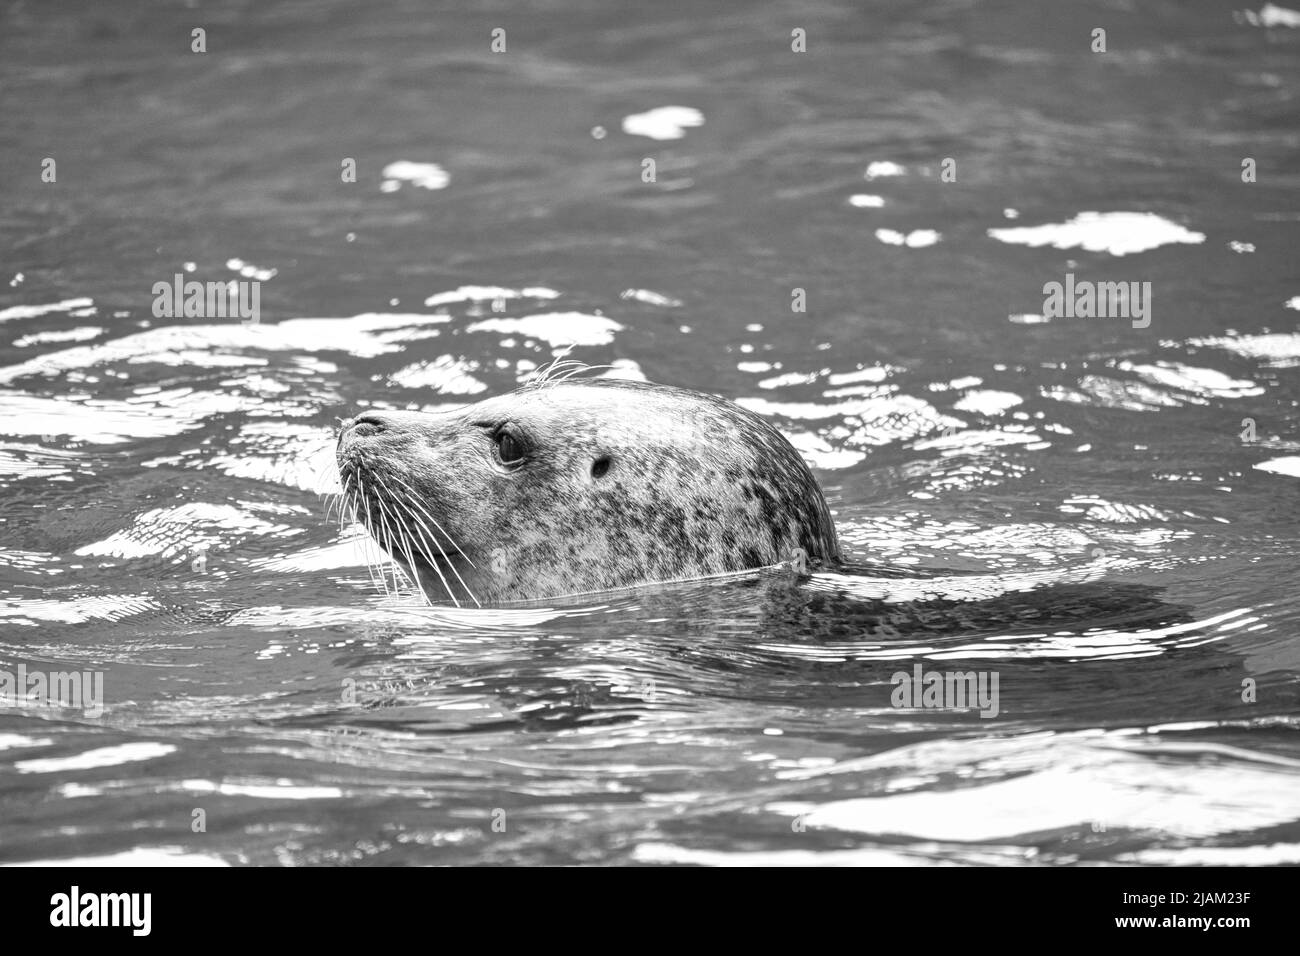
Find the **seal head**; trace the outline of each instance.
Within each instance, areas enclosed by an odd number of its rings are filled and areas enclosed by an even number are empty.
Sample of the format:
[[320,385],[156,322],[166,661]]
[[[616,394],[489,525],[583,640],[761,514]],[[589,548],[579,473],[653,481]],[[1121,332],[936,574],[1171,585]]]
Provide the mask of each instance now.
[[569,379],[542,383],[443,413],[369,411],[343,423],[336,450],[345,507],[410,575],[431,601],[481,604],[531,600],[739,572],[804,557],[814,564],[838,561],[839,551],[833,521],[815,477],[785,437],[763,418],[721,398],[688,390],[639,382]]

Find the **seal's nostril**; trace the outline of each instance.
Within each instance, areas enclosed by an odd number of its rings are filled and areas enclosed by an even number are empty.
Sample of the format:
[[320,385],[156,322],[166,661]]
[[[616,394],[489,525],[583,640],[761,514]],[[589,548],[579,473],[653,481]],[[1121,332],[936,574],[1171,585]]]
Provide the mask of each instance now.
[[366,437],[382,433],[387,430],[388,424],[378,413],[368,412],[355,417],[346,428],[358,437]]

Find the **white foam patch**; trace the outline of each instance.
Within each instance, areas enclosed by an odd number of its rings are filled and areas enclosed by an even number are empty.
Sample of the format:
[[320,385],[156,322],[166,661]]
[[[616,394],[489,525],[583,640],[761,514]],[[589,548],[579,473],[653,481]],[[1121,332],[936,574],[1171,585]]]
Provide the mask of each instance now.
[[978,430],[972,429],[961,431],[947,431],[942,435],[917,441],[912,447],[918,450],[937,450],[949,454],[969,454],[991,448],[1034,444],[1042,440],[1040,436],[1031,431]]
[[963,426],[960,420],[941,414],[931,404],[912,396],[898,394],[885,396],[871,396],[824,404],[812,402],[776,402],[760,398],[739,398],[737,403],[761,415],[813,421],[834,419],[826,436],[840,447],[860,450],[908,440],[947,427]]
[[123,529],[98,542],[80,547],[74,553],[79,556],[117,557],[127,559],[153,556],[168,557],[191,554],[202,548],[218,544],[234,536],[264,536],[288,530],[285,525],[275,525],[231,505],[200,502],[189,502],[175,507],[155,509],[137,515],[131,526]]
[[1121,865],[1156,866],[1279,866],[1300,864],[1300,843],[1275,844],[1260,846],[1226,847],[1190,847],[1175,849],[1154,848],[1116,855],[1114,862]]
[[401,160],[386,165],[382,171],[384,181],[381,185],[381,191],[392,192],[400,189],[403,181],[416,187],[431,190],[442,190],[450,183],[450,176],[447,171],[437,164]]
[[937,231],[928,229],[916,230],[906,234],[890,229],[876,229],[875,234],[876,238],[883,243],[896,246],[905,246],[909,248],[921,248],[930,246],[940,242],[941,234]]
[[1198,244],[1205,241],[1205,234],[1191,231],[1171,221],[1151,213],[1085,211],[1064,223],[1027,227],[988,229],[987,235],[1005,243],[1036,247],[1049,246],[1059,249],[1081,248],[1094,252],[1106,252],[1117,256],[1146,251],[1165,245],[1180,243]]
[[954,409],[958,411],[979,413],[989,416],[995,416],[1023,403],[1023,399],[1019,396],[1009,392],[994,390],[974,390],[969,392],[954,404]]
[[147,330],[98,345],[76,347],[54,352],[0,370],[0,384],[26,375],[39,374],[48,376],[110,362],[208,367],[266,365],[266,359],[246,353],[269,352],[295,353],[329,351],[345,352],[361,358],[369,358],[401,350],[398,343],[410,328],[450,322],[449,316],[432,314],[366,313],[346,318],[298,318],[276,324],[231,322],[211,325],[169,326]]
[[705,121],[703,113],[699,110],[691,107],[677,106],[666,106],[653,109],[643,113],[627,115],[622,121],[622,129],[625,134],[642,136],[657,140],[673,140],[683,138],[686,129],[702,126]]
[[857,383],[876,383],[884,381],[889,371],[888,367],[878,366],[872,366],[848,372],[830,374],[827,378],[827,384],[834,386],[839,386]]
[[[915,775],[915,767],[958,764],[964,776],[978,782],[945,790],[920,790],[838,801],[819,805],[775,803],[766,807],[771,812],[801,817],[808,827],[949,841],[991,841],[1105,824],[1108,830],[1123,828],[1195,839],[1294,823],[1300,812],[1295,796],[1298,777],[1296,762],[1238,759],[1198,762],[1192,771],[1186,760],[1174,760],[1160,750],[1159,742],[1144,740],[1124,746],[1121,739],[1100,741],[1047,735],[1043,739],[1000,744],[965,741],[906,747],[911,759],[895,750],[886,758],[897,775]],[[966,750],[961,757],[951,751],[958,744]],[[929,750],[934,763],[921,762]]]
[[40,738],[28,737],[18,734],[0,733],[0,750],[29,748],[47,746],[53,743],[52,738]]
[[791,386],[813,384],[818,378],[821,372],[788,372],[759,381],[758,387],[766,389],[777,389]]
[[835,448],[819,435],[806,432],[783,432],[791,444],[811,467],[824,470],[834,470],[852,467],[866,458],[865,453],[857,450]]
[[[1174,542],[1194,536],[1191,531],[1159,527],[1130,530],[1111,527],[1085,529],[1055,522],[1034,522],[987,525],[960,520],[944,521],[913,515],[895,513],[842,524],[838,529],[842,543],[854,553],[871,554],[882,560],[904,564],[932,560],[936,554],[981,562],[993,572],[1004,568],[1007,574],[1038,573],[1040,568],[1053,575],[1077,568],[1081,559],[1095,555],[1094,548],[1105,549],[1102,561],[1091,560],[1084,569],[1089,574],[1113,568],[1118,573],[1128,573],[1136,560],[1146,570],[1171,561],[1169,549]],[[935,591],[941,596],[958,582],[949,580]],[[1022,591],[1016,578],[1008,577],[1007,588]],[[856,583],[847,579],[841,584],[852,592]],[[1008,458],[1004,455],[997,455],[999,468]],[[1054,580],[1048,576],[1037,583],[1044,584]]]
[[906,167],[891,161],[874,161],[869,164],[864,173],[864,178],[870,180],[883,177],[895,177],[905,175]]
[[810,867],[917,866],[930,864],[934,861],[902,852],[878,848],[859,848],[844,850],[729,851],[697,849],[663,843],[640,843],[633,850],[633,858],[637,863],[729,867]]
[[345,792],[340,788],[332,786],[309,786],[295,785],[285,781],[279,781],[274,784],[253,784],[217,783],[212,781],[197,779],[187,779],[180,782],[180,789],[186,792],[230,796],[247,796],[256,798],[286,800],[307,800],[341,798]]
[[238,258],[231,258],[225,263],[228,269],[238,272],[243,277],[259,281],[268,281],[278,274],[278,270],[273,268],[261,268]]
[[232,865],[213,855],[196,853],[177,846],[161,846],[157,847],[139,847],[123,852],[93,856],[71,857],[31,861],[23,861],[0,864],[4,866],[45,867],[223,867]]
[[605,378],[621,380],[647,382],[648,378],[640,367],[638,363],[630,359],[621,358],[613,360],[611,367],[598,374],[596,378]]
[[1064,513],[1081,515],[1087,520],[1118,524],[1129,524],[1157,522],[1167,522],[1173,520],[1172,516],[1151,505],[1115,502],[1093,495],[1077,495],[1066,499],[1058,509]]
[[1251,381],[1235,379],[1215,370],[1169,362],[1137,365],[1129,362],[1121,362],[1116,365],[1118,370],[1136,375],[1141,380],[1126,380],[1099,375],[1085,375],[1080,377],[1074,388],[1063,386],[1040,386],[1040,392],[1044,397],[1073,404],[1126,409],[1137,411],[1188,405],[1205,405],[1216,399],[1256,396],[1264,393],[1264,388]]
[[[809,577],[808,586],[814,590],[837,591],[865,599],[896,603],[932,601],[987,601],[1007,594],[1027,592],[1049,585],[1092,581],[1105,574],[1108,566],[1101,560],[1089,564],[1062,569],[1056,567],[1017,572],[1001,572],[996,574],[918,579],[873,579],[833,572],[819,572]],[[863,654],[891,659],[895,656],[915,653],[916,648],[871,648],[864,645]]]
[[669,308],[674,308],[683,306],[682,301],[647,289],[626,289],[620,293],[620,298],[624,300],[633,300],[652,305]]
[[1127,362],[1119,362],[1117,368],[1133,372],[1145,380],[1160,386],[1173,388],[1207,398],[1234,398],[1251,397],[1263,394],[1264,388],[1256,385],[1253,381],[1234,379],[1216,370],[1170,362],[1137,365]]
[[1277,27],[1300,28],[1300,11],[1282,7],[1267,2],[1257,13],[1250,10],[1241,11],[1246,23],[1267,28]]
[[1300,477],[1300,457],[1290,456],[1270,460],[1255,464],[1255,469],[1271,473],[1296,477]]
[[477,368],[477,364],[469,360],[445,354],[435,359],[406,366],[389,376],[389,384],[402,387],[434,389],[440,394],[453,395],[473,395],[487,391],[489,386],[472,375]]
[[0,310],[0,321],[38,317],[52,313],[67,312],[94,307],[93,299],[82,297],[52,303],[33,305],[19,305]]
[[1222,349],[1249,358],[1259,360],[1272,367],[1294,367],[1300,365],[1300,333],[1268,333],[1252,335],[1194,338],[1187,341],[1187,345]]
[[15,347],[21,348],[39,344],[86,341],[94,338],[104,333],[104,329],[97,327],[78,327],[73,329],[63,330],[53,330],[35,333],[23,336],[14,341]]
[[123,401],[90,399],[85,397],[66,396],[43,398],[16,392],[0,392],[0,399],[8,413],[0,418],[0,434],[19,435],[56,435],[97,444],[116,444],[138,439],[170,436],[200,426],[208,416],[253,408],[260,404],[260,400],[219,393],[186,391],[168,403],[151,404],[147,407]]
[[[1153,657],[1184,647],[1197,647],[1224,639],[1238,628],[1258,622],[1247,609],[1238,609],[1201,621],[1145,630],[1092,630],[1082,633],[989,635],[963,644],[945,645],[942,650],[927,646],[889,644],[872,646],[861,643],[823,643],[815,648],[762,644],[758,648],[804,659],[850,661],[908,661],[920,658],[935,661],[979,661],[1060,659],[1072,661],[1092,659],[1118,660]],[[808,585],[815,590],[832,590],[889,603],[908,603],[930,601],[984,601],[1002,594],[1031,591],[1046,585],[1090,583],[1141,569],[1139,562],[1102,558],[1082,568],[1066,571],[1039,571],[983,577],[973,576],[935,588],[935,578],[904,588],[898,580],[884,586],[844,580],[835,588],[829,575],[815,574]]]
[[531,628],[552,620],[594,613],[592,608],[569,609],[492,607],[459,607],[429,604],[417,594],[388,596],[367,605],[282,607],[271,605],[245,608],[236,612],[225,621],[225,626],[237,629],[251,628],[289,629],[385,626],[406,627],[412,632],[392,639],[393,645],[402,646],[445,643],[448,631],[478,631],[485,629]]
[[946,424],[963,424],[955,419],[943,419],[928,402],[909,396],[898,395],[886,398],[864,398],[835,403],[822,404],[811,402],[777,402],[762,398],[737,398],[736,403],[763,416],[810,420],[821,420],[847,416],[857,416],[865,420],[872,420],[902,413],[912,413],[929,417],[940,427]]
[[431,307],[462,302],[487,302],[525,298],[548,300],[556,298],[560,295],[559,291],[544,287],[528,287],[518,290],[497,286],[470,286],[461,286],[456,289],[435,294],[425,299],[424,304]]
[[519,335],[548,342],[552,346],[591,346],[608,345],[614,341],[615,333],[624,329],[622,325],[608,318],[576,312],[539,314],[516,318],[493,318],[474,323],[467,328],[468,332],[485,331]]
[[233,477],[269,482],[320,494],[339,491],[334,452],[334,432],[327,427],[298,425],[284,421],[269,420],[246,423],[230,442],[230,451],[217,454],[206,460],[205,464]]
[[848,200],[849,204],[857,208],[881,208],[885,205],[885,201],[882,196],[871,194],[852,194]]
[[13,442],[0,444],[0,476],[8,475],[27,478],[44,477],[69,473],[81,456],[78,452],[47,448],[34,444]]
[[105,594],[85,597],[56,599],[20,599],[12,597],[0,598],[0,619],[31,624],[49,622],[73,624],[94,621],[115,621],[139,614],[154,613],[161,609],[161,605],[153,599],[136,595],[124,595]]
[[822,395],[827,398],[843,398],[853,396],[876,397],[885,397],[896,393],[897,387],[890,385],[881,385],[861,384],[823,390]]
[[20,773],[43,773],[66,772],[114,766],[154,759],[177,751],[177,746],[152,742],[140,742],[94,749],[75,755],[63,757],[37,758],[14,762],[14,768]]

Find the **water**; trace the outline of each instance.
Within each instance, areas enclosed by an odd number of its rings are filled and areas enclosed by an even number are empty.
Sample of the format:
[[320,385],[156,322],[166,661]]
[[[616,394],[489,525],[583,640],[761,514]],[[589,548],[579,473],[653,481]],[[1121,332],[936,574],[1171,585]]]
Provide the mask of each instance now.
[[[0,707],[0,858],[211,863],[1299,862],[1300,511],[1297,28],[1285,9],[1209,4],[870,3],[668,5],[549,3],[543,9],[320,2],[262,6],[10,5],[0,18],[0,671],[103,673],[103,709]],[[503,392],[572,341],[576,358],[631,376],[721,393],[772,417],[816,467],[857,571],[796,584],[782,572],[522,608],[421,609],[374,588],[352,533],[340,535],[318,496],[334,419],[363,407],[436,407]],[[260,280],[260,321],[153,316],[154,283]],[[998,712],[893,707],[894,676],[916,669],[998,676]],[[1150,282],[1148,318],[1044,317],[1045,283]],[[205,26],[207,53],[190,52],[193,27]],[[1093,28],[1106,28],[1107,53],[1091,52]]]

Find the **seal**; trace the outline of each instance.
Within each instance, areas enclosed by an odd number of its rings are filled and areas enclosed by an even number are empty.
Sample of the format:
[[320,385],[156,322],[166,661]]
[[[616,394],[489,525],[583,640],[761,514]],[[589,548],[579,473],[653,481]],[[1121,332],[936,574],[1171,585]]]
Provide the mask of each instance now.
[[341,424],[336,450],[344,515],[359,520],[432,602],[483,605],[527,601],[735,573],[798,560],[817,566],[839,562],[839,547],[832,518],[816,478],[780,431],[760,416],[719,397],[675,387],[611,379],[574,379],[571,373],[446,412],[367,411]]

